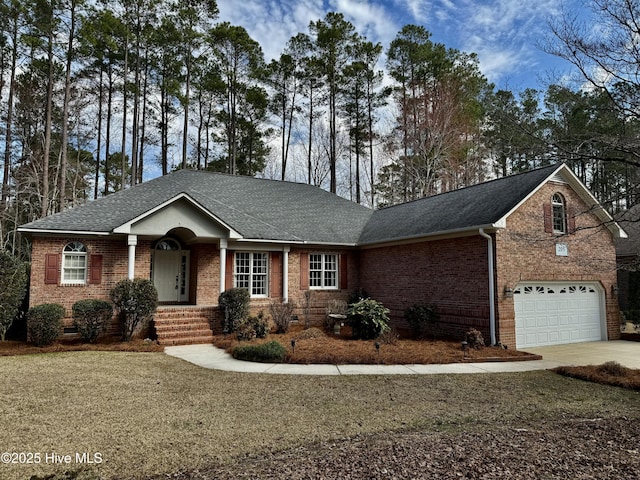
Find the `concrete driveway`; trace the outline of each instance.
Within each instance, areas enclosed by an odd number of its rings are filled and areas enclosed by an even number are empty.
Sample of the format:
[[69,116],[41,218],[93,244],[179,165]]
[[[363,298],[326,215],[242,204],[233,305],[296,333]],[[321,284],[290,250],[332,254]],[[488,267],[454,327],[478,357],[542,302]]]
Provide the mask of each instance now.
[[640,342],[617,340],[609,341],[589,342],[528,348],[522,349],[528,352],[541,355],[545,361],[556,362],[562,365],[598,365],[608,361],[615,361],[626,367],[640,369]]

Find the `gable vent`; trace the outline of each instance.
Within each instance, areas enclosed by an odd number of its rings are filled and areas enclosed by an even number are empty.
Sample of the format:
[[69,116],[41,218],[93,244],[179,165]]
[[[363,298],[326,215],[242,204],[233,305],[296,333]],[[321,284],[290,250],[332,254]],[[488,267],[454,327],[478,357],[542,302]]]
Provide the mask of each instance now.
[[551,177],[550,181],[558,183],[561,183],[566,184],[567,182],[565,179],[560,173],[557,173]]

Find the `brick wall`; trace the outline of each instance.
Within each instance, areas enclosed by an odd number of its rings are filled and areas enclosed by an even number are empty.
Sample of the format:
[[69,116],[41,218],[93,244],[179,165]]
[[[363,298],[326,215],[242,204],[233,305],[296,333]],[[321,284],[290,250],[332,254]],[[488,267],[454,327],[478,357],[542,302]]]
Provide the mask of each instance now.
[[[507,228],[496,233],[496,277],[498,322],[498,337],[505,345],[515,345],[515,315],[513,298],[506,298],[503,292],[506,286],[513,289],[519,282],[536,281],[590,281],[599,283],[605,292],[608,339],[618,339],[620,334],[617,298],[612,296],[612,289],[616,282],[616,262],[614,241],[611,234],[592,213],[576,193],[567,184],[548,182],[507,219]],[[564,196],[568,213],[574,211],[576,232],[566,235],[545,233],[542,203],[549,202],[556,191]],[[556,256],[555,244],[559,242],[568,244],[569,256]]]
[[488,335],[488,301],[487,246],[486,240],[479,236],[469,236],[363,250],[360,255],[360,285],[371,297],[381,302],[391,310],[391,317],[396,327],[405,329],[404,310],[414,304],[436,304],[441,318],[436,331],[440,335],[459,337],[471,327],[477,328]]
[[[98,299],[109,300],[109,293],[118,281],[128,278],[128,249],[126,237],[121,240],[91,239],[72,237],[48,238],[34,237],[32,244],[32,255],[30,289],[30,306],[46,303],[59,303],[65,308],[66,314],[63,325],[68,326],[72,325],[71,308],[76,301],[83,299]],[[90,283],[83,285],[64,285],[60,284],[61,274],[61,260],[58,266],[58,284],[45,284],[45,255],[50,254],[61,254],[65,245],[72,241],[80,241],[86,246],[88,259],[93,255],[102,255],[102,270],[101,281],[98,285]],[[136,248],[135,277],[149,278],[150,270],[150,243],[140,239]],[[117,329],[117,325],[113,324],[110,331]]]
[[[311,249],[292,248],[289,254],[289,302],[294,305],[294,314],[298,316],[300,324],[305,322],[305,311],[309,316],[308,321],[314,326],[321,326],[326,318],[327,314],[327,307],[330,301],[336,299],[347,300],[350,293],[356,291],[358,287],[358,252],[354,250],[333,250],[325,248]],[[340,256],[345,256],[347,261],[347,277],[346,288],[331,290],[321,290],[302,288],[301,283],[301,255],[308,255],[312,253],[334,253]],[[339,278],[345,275],[344,271],[339,267]]]

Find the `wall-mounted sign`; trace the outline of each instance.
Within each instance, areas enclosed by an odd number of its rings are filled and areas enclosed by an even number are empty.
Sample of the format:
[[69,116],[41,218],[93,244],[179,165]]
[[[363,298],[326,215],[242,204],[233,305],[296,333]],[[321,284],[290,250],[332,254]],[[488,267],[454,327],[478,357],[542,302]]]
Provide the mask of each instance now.
[[556,243],[555,248],[556,246],[556,256],[568,256],[568,245],[565,243]]

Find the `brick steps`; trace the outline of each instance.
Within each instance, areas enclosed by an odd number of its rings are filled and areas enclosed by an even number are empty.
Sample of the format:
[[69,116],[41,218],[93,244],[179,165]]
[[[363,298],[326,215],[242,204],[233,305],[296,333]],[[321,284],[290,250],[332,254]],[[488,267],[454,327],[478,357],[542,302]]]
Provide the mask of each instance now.
[[154,322],[159,345],[181,345],[205,343],[211,343],[213,339],[212,321],[215,317],[215,307],[196,307],[189,306],[185,307],[159,307],[154,318]]

